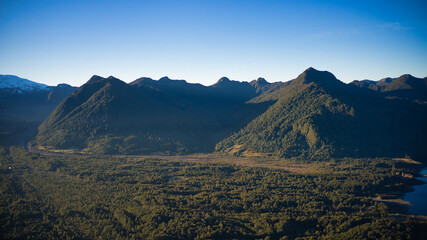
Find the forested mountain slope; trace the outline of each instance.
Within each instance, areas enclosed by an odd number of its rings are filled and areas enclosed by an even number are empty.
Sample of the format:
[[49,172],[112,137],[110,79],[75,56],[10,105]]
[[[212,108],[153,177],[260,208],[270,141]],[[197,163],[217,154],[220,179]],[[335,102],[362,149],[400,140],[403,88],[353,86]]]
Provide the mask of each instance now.
[[141,78],[127,84],[113,77],[105,78],[95,76],[60,104],[39,128],[37,142],[40,146],[65,149],[77,149],[97,153],[120,154],[182,154],[186,153],[220,151],[235,155],[270,155],[282,157],[297,157],[314,158],[337,157],[402,157],[406,155],[417,158],[426,157],[427,115],[427,105],[423,99],[425,92],[423,79],[416,79],[409,75],[377,83],[378,89],[363,86],[357,83],[347,84],[340,81],[331,73],[310,68],[291,81],[270,84],[262,78],[249,82],[239,82],[223,77],[216,84],[209,86],[188,83],[183,80],[172,80],[166,77],[156,80],[148,78]]
[[242,127],[255,117],[265,111],[269,104],[265,103],[245,103],[258,94],[257,89],[247,82],[232,81],[227,78],[221,78],[215,85],[208,87],[198,84],[190,84],[183,80],[172,80],[166,77],[156,81],[149,78],[141,78],[129,84],[123,82],[113,77],[105,78],[94,76],[58,107],[40,127],[37,141],[39,145],[60,148],[84,149],[98,153],[147,154],[155,153],[168,154],[175,154],[195,152],[209,152],[213,150],[216,143]]
[[351,84],[345,84],[339,81],[330,72],[320,72],[310,67],[287,86],[266,95],[253,99],[252,102],[259,102],[277,100],[267,111],[252,121],[238,132],[217,144],[216,150],[239,155],[245,155],[257,152],[284,157],[342,157],[351,156],[356,157],[373,156],[402,156],[425,157],[427,146],[426,138],[427,134],[427,104],[396,98],[386,98],[383,94],[367,89],[357,87]]

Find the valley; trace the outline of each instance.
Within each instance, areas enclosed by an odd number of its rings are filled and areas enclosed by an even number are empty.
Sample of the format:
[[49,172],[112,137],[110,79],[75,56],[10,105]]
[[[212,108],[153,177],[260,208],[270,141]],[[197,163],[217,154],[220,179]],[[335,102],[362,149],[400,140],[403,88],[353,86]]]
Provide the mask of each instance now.
[[1,196],[2,234],[4,238],[20,238],[31,235],[34,239],[53,238],[94,238],[99,237],[123,239],[135,238],[152,239],[228,239],[232,238],[247,239],[305,239],[316,238],[362,239],[388,236],[392,239],[419,238],[423,233],[417,226],[422,221],[409,218],[397,219],[393,216],[403,210],[372,199],[386,195],[392,191],[407,191],[415,180],[398,176],[396,172],[416,174],[419,165],[390,159],[333,159],[317,162],[286,160],[278,161],[273,159],[232,157],[215,154],[200,154],[184,156],[111,156],[28,152],[21,148],[14,147],[1,151]]
[[17,0],[0,0],[0,240],[45,239],[83,240],[399,240],[427,240],[427,1],[285,1],[107,0],[39,1]]
[[0,103],[4,103],[1,113],[5,130],[14,130],[12,122],[20,123],[20,119],[32,119],[32,123],[19,127],[14,141],[2,134],[0,153],[0,194],[1,238],[6,239],[22,239],[30,236],[34,239],[322,239],[425,239],[426,216],[414,216],[407,211],[410,203],[401,198],[416,186],[425,183],[415,178],[426,163],[427,109],[425,98],[427,80],[406,75],[379,81],[355,81],[346,85],[329,72],[309,68],[289,82],[270,83],[262,78],[248,82],[239,82],[223,77],[211,86],[188,83],[183,80],[140,78],[128,84],[112,76],[105,78],[96,75],[80,88],[65,86],[47,87],[48,91],[34,91],[17,93],[15,88],[2,90]]

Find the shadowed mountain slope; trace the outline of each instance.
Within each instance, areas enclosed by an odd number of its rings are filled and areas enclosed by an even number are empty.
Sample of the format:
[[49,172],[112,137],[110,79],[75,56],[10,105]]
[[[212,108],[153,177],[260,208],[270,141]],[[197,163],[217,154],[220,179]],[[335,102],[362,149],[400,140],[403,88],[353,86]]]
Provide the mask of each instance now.
[[129,84],[123,82],[112,77],[106,78],[94,76],[59,106],[40,127],[37,141],[39,145],[60,148],[84,149],[99,153],[148,154],[154,153],[171,154],[213,151],[215,144],[220,140],[230,135],[233,131],[237,131],[255,117],[264,111],[270,104],[246,104],[256,93],[255,89],[248,83],[229,80],[232,84],[233,91],[222,85],[221,81],[210,88],[199,84],[190,84],[182,80],[171,80],[165,77],[157,81],[147,78],[141,78]]

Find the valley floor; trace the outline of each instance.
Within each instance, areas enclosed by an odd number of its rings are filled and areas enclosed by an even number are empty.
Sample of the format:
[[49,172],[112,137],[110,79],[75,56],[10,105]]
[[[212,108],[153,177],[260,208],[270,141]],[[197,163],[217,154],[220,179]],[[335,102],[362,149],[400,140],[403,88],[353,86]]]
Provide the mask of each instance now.
[[106,156],[71,154],[48,152],[30,152],[18,147],[1,150],[0,194],[1,239],[17,239],[29,237],[36,239],[190,239],[414,239],[423,239],[422,230],[426,225],[425,221],[413,219],[401,214],[405,207],[395,207],[376,200],[385,198],[392,192],[406,192],[416,180],[407,176],[417,174],[420,165],[409,162],[386,159],[331,159],[319,162],[310,162],[299,159],[249,158],[240,158],[217,154],[201,154],[182,156]]

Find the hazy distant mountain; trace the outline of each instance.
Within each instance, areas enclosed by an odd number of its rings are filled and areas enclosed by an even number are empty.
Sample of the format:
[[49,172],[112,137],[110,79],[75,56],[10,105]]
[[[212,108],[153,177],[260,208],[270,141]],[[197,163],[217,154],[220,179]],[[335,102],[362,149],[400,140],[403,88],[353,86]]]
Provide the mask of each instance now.
[[20,144],[25,140],[27,140],[36,134],[37,127],[53,110],[58,104],[61,101],[77,88],[65,84],[61,84],[56,87],[52,87],[15,76],[11,75],[0,75],[0,145]]
[[366,88],[384,93],[384,95],[409,99],[416,100],[420,100],[427,101],[427,78],[422,78],[424,79],[414,77],[408,74],[406,74],[396,78],[385,78],[378,81],[366,80],[358,81],[354,81],[350,83],[360,87]]
[[147,78],[141,78],[129,84],[123,82],[113,77],[105,78],[94,76],[64,101],[57,108],[40,127],[37,141],[40,145],[61,148],[87,149],[94,152],[103,153],[147,154],[152,153],[181,153],[213,151],[216,143],[242,127],[248,122],[265,110],[268,104],[247,104],[246,102],[257,94],[255,88],[248,83],[227,80],[223,78],[215,85],[208,87],[198,84],[190,84],[183,80],[172,80],[166,77],[162,78],[157,81]]
[[355,157],[374,156],[402,156],[406,154],[416,157],[425,157],[427,153],[427,126],[425,122],[427,118],[427,109],[426,105],[399,99],[387,99],[381,94],[349,84],[345,84],[337,80],[330,72],[322,72],[309,68],[286,86],[266,95],[253,99],[251,102],[278,101],[263,114],[252,121],[238,132],[217,144],[217,150],[237,155],[250,155],[255,152],[286,157],[317,157],[321,158],[333,156],[340,157],[351,156]]

